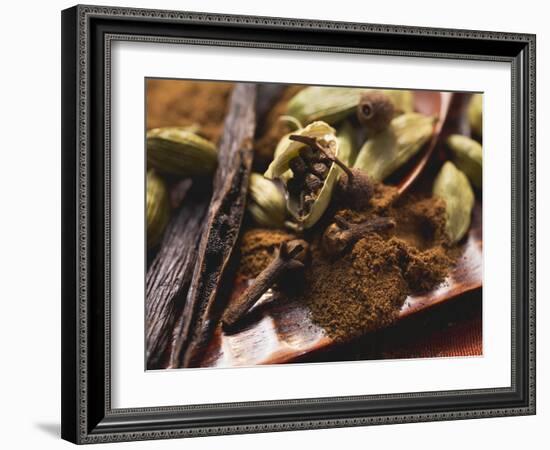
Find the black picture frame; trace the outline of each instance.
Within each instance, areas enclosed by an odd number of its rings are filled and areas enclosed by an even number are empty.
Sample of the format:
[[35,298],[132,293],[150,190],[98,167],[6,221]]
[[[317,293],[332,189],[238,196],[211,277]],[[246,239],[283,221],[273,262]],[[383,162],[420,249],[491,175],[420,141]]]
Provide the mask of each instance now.
[[[351,23],[90,6],[75,6],[62,12],[62,438],[77,443],[89,443],[352,426],[535,414],[535,35],[525,34]],[[509,62],[512,69],[512,212],[512,360],[511,387],[503,388],[348,397],[337,397],[242,403],[112,410],[110,396],[110,354],[109,189],[110,178],[109,155],[110,44],[115,40],[135,40],[164,43],[192,42],[201,44],[408,56]]]

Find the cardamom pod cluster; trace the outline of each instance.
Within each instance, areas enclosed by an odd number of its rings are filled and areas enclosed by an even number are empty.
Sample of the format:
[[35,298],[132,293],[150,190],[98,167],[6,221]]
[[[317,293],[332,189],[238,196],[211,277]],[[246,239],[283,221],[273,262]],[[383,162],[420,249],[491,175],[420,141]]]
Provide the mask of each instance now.
[[468,119],[473,133],[477,136],[482,137],[482,94],[473,94],[470,100],[468,111]]
[[436,118],[417,113],[405,113],[394,118],[387,129],[369,138],[361,148],[355,161],[353,167],[364,170],[373,180],[382,181],[412,158],[432,136]]
[[[310,86],[297,93],[289,102],[287,108],[287,114],[295,118],[305,125],[315,121],[323,121],[331,125],[336,124],[355,111],[361,99],[361,95],[374,89],[332,87]],[[376,90],[388,96],[392,102],[396,111],[401,112],[411,112],[413,109],[413,95],[411,91],[403,90]]]
[[169,218],[170,209],[169,204],[167,190],[163,179],[152,170],[147,171],[146,190],[146,213],[147,235],[147,248],[151,249],[159,243],[162,237]]
[[146,135],[147,143],[147,161],[149,166],[155,168],[159,171],[186,177],[211,175],[217,167],[217,149],[213,143],[199,136],[187,127],[166,127],[149,130]]
[[479,189],[482,187],[482,146],[476,141],[465,136],[455,134],[450,136],[447,140],[447,144],[453,155],[453,159],[457,167],[468,176],[473,185]]
[[[329,205],[336,182],[341,172],[340,168],[332,161],[328,155],[333,155],[348,165],[352,150],[352,145],[345,136],[337,138],[335,129],[323,121],[317,121],[289,135],[284,136],[279,143],[276,150],[274,159],[263,176],[268,179],[281,179],[285,188],[287,209],[299,228],[306,229],[312,227],[321,217]],[[327,151],[322,152],[292,138],[296,136],[314,139],[314,143]]]
[[466,175],[461,171],[451,162],[447,160],[440,170],[434,182],[433,189],[433,195],[441,198],[445,201],[446,209],[446,232],[451,243],[456,243],[465,235],[469,228],[471,221],[471,216],[475,200],[473,191]]
[[271,228],[283,228],[286,215],[286,207],[284,195],[276,184],[272,181],[257,173],[252,173],[250,178],[249,187],[249,196],[247,209],[254,221],[261,226]]

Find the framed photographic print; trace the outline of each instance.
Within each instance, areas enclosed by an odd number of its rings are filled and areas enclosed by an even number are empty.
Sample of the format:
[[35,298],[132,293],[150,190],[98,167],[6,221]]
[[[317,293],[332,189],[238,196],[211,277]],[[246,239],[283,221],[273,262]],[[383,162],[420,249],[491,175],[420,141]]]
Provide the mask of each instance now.
[[87,443],[535,414],[535,35],[88,6],[76,6],[62,12],[62,185],[63,189],[62,352],[62,437],[73,442]]

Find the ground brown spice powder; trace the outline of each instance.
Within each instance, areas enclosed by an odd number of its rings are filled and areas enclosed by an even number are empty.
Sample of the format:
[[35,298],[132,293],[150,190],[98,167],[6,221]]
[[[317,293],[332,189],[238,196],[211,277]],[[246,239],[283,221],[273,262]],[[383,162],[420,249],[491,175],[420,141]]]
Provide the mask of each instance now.
[[240,251],[241,255],[240,260],[239,275],[249,278],[255,278],[269,263],[272,259],[276,248],[283,242],[290,240],[295,239],[294,235],[282,230],[255,228],[245,232],[241,240]]
[[[395,229],[379,233],[373,232],[363,237],[344,255],[336,259],[326,256],[320,245],[322,229],[308,236],[312,255],[311,262],[304,275],[304,282],[299,294],[294,294],[291,300],[307,304],[313,322],[324,329],[334,341],[345,341],[393,323],[397,318],[404,301],[409,294],[430,290],[443,282],[453,264],[453,257],[447,246],[444,232],[445,222],[445,209],[440,199],[410,194],[398,199],[396,188],[380,185],[376,186],[374,197],[369,208],[361,212],[341,210],[336,213],[351,222],[358,223],[374,216],[385,216],[393,218],[396,223]],[[250,230],[243,236],[241,267],[240,272],[248,276],[255,276],[271,261],[273,249],[282,241],[293,237],[286,232],[269,230]]]
[[147,129],[169,126],[183,126],[198,125],[198,133],[208,139],[217,142],[221,136],[228,100],[233,87],[233,83],[207,82],[199,82],[183,80],[148,79],[146,84],[147,92]]

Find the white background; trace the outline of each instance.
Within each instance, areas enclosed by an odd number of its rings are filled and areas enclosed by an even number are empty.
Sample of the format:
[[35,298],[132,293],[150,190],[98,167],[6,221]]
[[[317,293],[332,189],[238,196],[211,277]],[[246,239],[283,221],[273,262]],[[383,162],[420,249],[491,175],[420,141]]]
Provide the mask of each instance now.
[[[2,424],[0,439],[3,448],[65,448],[70,445],[59,440],[60,348],[60,105],[60,9],[71,6],[71,1],[9,3],[3,7],[1,84],[2,150],[1,200],[2,308],[0,334],[3,353],[0,389]],[[366,4],[351,0],[332,2],[292,1],[258,2],[233,0],[230,7],[225,1],[142,1],[122,2],[111,0],[107,4],[248,14],[480,29],[538,33],[538,81],[538,147],[539,199],[548,191],[548,177],[543,175],[550,162],[546,151],[550,145],[547,124],[550,120],[549,87],[543,81],[550,78],[548,51],[550,32],[547,28],[548,13],[536,1],[486,3],[465,0],[445,6],[441,2],[399,1]],[[550,332],[541,325],[538,331],[538,416],[394,426],[221,437],[176,441],[117,444],[122,448],[208,448],[215,446],[230,448],[273,448],[307,446],[330,448],[341,445],[357,446],[461,449],[467,446],[478,448],[489,446],[503,449],[520,447],[541,448],[547,440],[546,430],[550,419],[550,392],[547,386]],[[550,250],[548,237],[538,232],[538,273],[541,281],[550,268],[543,253]],[[541,284],[538,294],[538,324],[548,321],[547,288]],[[540,200],[538,208],[539,230],[548,229],[548,208]]]
[[[114,408],[123,408],[298,398],[394,393],[510,386],[510,284],[510,231],[510,196],[503,196],[502,192],[510,192],[511,149],[510,114],[511,71],[508,63],[461,61],[327,53],[309,54],[298,52],[234,48],[116,42],[112,48],[112,212],[112,340],[111,344],[113,367],[112,404]],[[144,171],[145,154],[141,131],[144,120],[143,80],[147,76],[182,77],[198,79],[212,78],[249,81],[273,81],[345,85],[362,85],[484,92],[484,230],[484,266],[491,269],[484,272],[483,289],[483,312],[484,348],[483,357],[350,362],[334,364],[308,364],[211,370],[144,371],[144,351],[143,284],[135,281],[143,279],[144,249],[135,243],[145,241],[143,214]],[[346,379],[346,383],[337,387],[330,380]],[[280,71],[279,67],[292,67],[292,71]],[[266,385],[255,382],[259,376]]]

